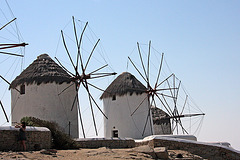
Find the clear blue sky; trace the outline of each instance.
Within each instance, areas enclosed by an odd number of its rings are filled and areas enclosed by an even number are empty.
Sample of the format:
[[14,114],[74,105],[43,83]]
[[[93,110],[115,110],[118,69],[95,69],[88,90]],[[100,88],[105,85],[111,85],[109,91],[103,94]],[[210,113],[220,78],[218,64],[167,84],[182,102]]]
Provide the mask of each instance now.
[[[160,0],[146,1],[135,1],[117,0],[113,1],[99,0],[77,1],[60,1],[54,0],[48,1],[44,0],[40,1],[19,1],[7,0],[14,14],[17,18],[18,26],[25,41],[30,45],[26,47],[25,68],[39,55],[43,53],[47,53],[53,58],[56,54],[56,49],[61,30],[70,21],[72,16],[85,22],[88,21],[95,34],[99,37],[114,71],[120,73],[126,70],[127,57],[130,55],[137,42],[147,44],[150,39],[155,49],[165,53],[165,57],[172,71],[181,79],[185,86],[197,103],[206,114],[201,132],[198,139],[202,141],[227,141],[231,143],[234,148],[240,150],[240,128],[238,125],[240,121],[240,102],[239,98],[240,92],[240,84],[239,86],[240,75],[240,1],[236,0],[200,1],[164,1]],[[0,0],[0,9],[7,10],[4,0]],[[6,108],[10,107],[10,100],[1,99],[6,104]],[[1,110],[0,115],[1,125],[4,121],[2,111]],[[3,69],[8,66],[1,66],[1,74],[5,74]],[[1,98],[5,90],[1,90]],[[0,81],[0,85],[4,84]]]

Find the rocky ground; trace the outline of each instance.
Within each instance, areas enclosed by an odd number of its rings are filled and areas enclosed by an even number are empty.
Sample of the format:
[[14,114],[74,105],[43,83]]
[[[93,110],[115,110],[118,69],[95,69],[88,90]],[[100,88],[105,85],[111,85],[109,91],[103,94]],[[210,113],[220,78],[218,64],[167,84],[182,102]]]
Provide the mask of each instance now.
[[0,152],[0,159],[8,160],[13,159],[21,160],[26,159],[24,160],[33,159],[43,160],[48,159],[52,159],[57,160],[55,159],[74,160],[83,159],[100,160],[104,160],[109,159],[107,160],[117,159],[121,160],[122,159],[136,159],[140,160],[155,159],[194,159],[198,160],[199,159],[204,159],[199,156],[195,155],[193,155],[187,151],[175,150],[166,150],[164,147],[152,149],[147,146],[142,146],[140,147],[128,149],[110,149],[103,147],[104,148],[94,149],[90,149],[68,150],[43,150],[39,151],[19,152],[11,152],[13,151],[5,152]]

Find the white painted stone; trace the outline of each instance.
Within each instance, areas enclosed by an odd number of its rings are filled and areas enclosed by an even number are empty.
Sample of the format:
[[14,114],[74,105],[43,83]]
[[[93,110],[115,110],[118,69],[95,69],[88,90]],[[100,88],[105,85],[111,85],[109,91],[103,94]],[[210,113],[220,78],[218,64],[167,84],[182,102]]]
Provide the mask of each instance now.
[[[74,98],[76,94],[75,85],[73,85],[59,95],[58,95],[62,90],[71,85],[66,83],[58,84],[54,83],[42,83],[39,85],[35,84],[35,83],[27,85],[25,83],[25,94],[19,95],[21,94],[14,89],[11,89],[11,100],[12,120],[12,124],[19,123],[21,119],[26,116],[36,117],[40,119],[49,121],[53,121],[59,124],[67,134],[69,133],[69,121],[70,123],[70,133],[73,138],[79,138],[78,127],[78,115],[76,102],[71,112],[71,109]],[[15,87],[20,90],[20,86]]]
[[148,120],[144,134],[143,133],[145,123],[148,115],[149,108],[149,103],[147,99],[147,97],[145,100],[141,105],[137,111],[131,116],[131,115],[134,111],[139,105],[142,101],[147,96],[146,93],[139,94],[133,93],[131,96],[129,93],[122,96],[116,96],[116,100],[112,100],[112,97],[104,98],[103,99],[104,109],[104,113],[107,115],[108,119],[104,118],[104,136],[107,138],[114,136],[112,134],[113,130],[118,130],[118,136],[124,138],[129,138],[140,139],[147,136],[152,135],[153,128],[152,123],[153,125],[151,112],[150,111],[150,116]]
[[[48,128],[44,127],[40,127],[26,126],[26,131],[50,131]],[[14,126],[0,126],[0,130],[19,130],[19,128],[17,128]]]

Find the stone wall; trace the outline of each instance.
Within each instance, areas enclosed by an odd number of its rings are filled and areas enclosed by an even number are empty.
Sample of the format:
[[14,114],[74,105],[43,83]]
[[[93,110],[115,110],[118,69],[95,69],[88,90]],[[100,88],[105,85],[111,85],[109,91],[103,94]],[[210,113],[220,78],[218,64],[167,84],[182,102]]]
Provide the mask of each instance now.
[[[27,127],[26,130],[26,135],[27,139],[26,143],[26,147],[28,151],[44,149],[48,149],[51,148],[51,133],[49,129],[42,127]],[[4,126],[0,127],[0,151],[7,151],[11,150],[14,151],[18,151],[22,150],[20,143],[18,140],[19,130],[19,128],[15,128],[14,126]]]
[[239,160],[240,158],[240,151],[235,150],[232,148],[219,145],[215,145],[202,142],[192,141],[190,140],[174,139],[159,137],[151,140],[145,141],[144,141],[136,143],[136,146],[144,145],[148,145],[154,147],[167,147],[167,149],[172,150],[185,150],[193,154],[195,154],[207,159],[222,160],[228,159],[235,160]]
[[98,148],[102,147],[113,148],[131,148],[135,147],[135,141],[133,139],[119,138],[88,138],[86,139],[77,139],[76,141],[80,146],[80,148]]
[[172,134],[171,129],[171,123],[162,123],[158,124],[154,124],[153,126],[154,130],[154,134],[159,135],[167,135]]

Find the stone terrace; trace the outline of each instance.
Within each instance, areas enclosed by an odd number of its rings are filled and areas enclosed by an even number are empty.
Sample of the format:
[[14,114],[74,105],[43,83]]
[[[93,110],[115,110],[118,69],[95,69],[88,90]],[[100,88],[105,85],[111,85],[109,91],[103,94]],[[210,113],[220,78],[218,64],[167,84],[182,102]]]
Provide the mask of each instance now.
[[238,151],[230,147],[226,147],[221,145],[205,143],[206,142],[201,142],[189,140],[179,139],[173,138],[169,138],[158,136],[149,136],[153,138],[149,138],[146,140],[138,141],[136,142],[136,146],[148,145],[154,148],[155,147],[167,147],[167,149],[172,150],[184,150],[196,155],[200,155],[202,157],[207,159],[222,160],[226,159],[233,160],[239,160],[240,158],[240,151]]

